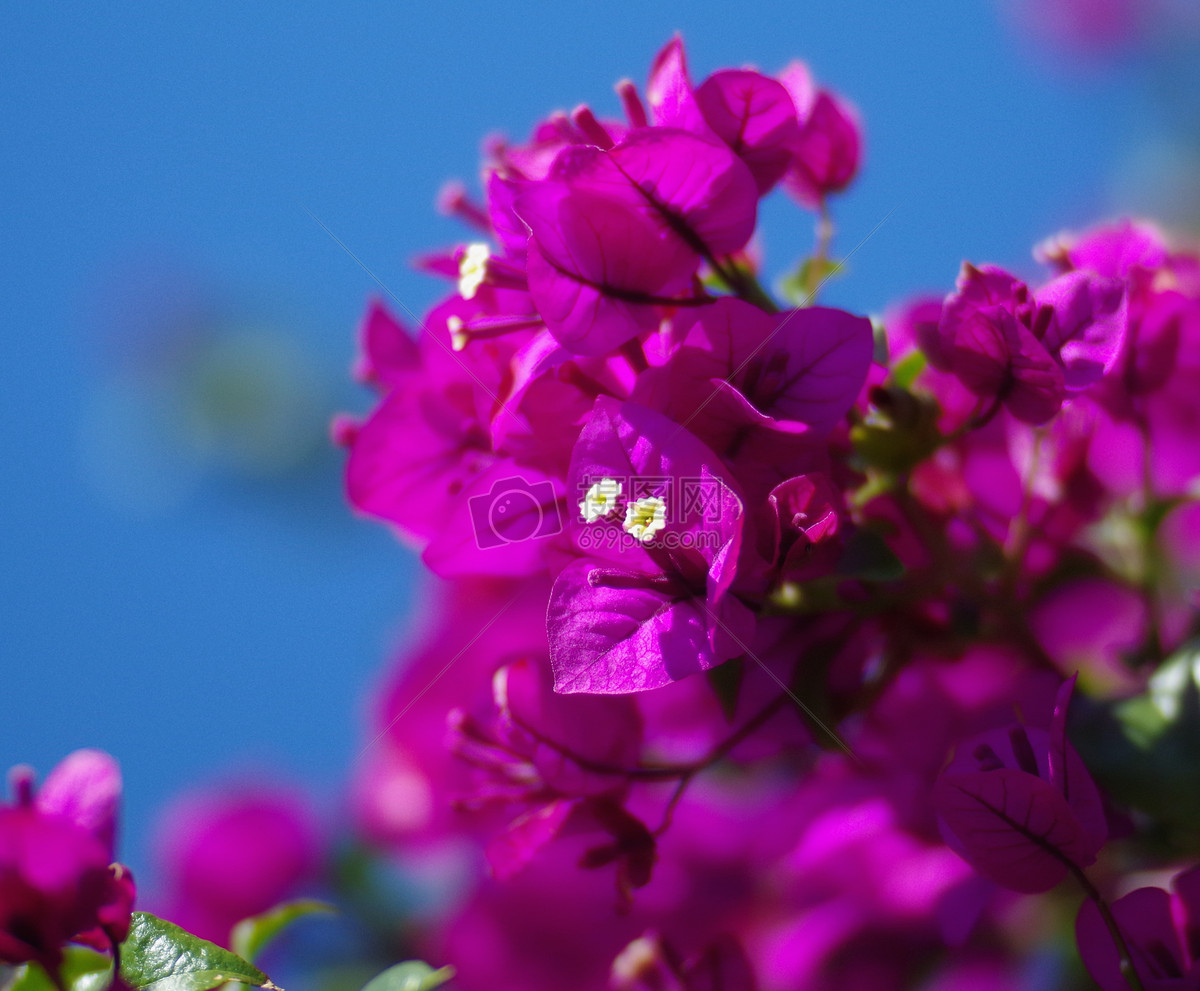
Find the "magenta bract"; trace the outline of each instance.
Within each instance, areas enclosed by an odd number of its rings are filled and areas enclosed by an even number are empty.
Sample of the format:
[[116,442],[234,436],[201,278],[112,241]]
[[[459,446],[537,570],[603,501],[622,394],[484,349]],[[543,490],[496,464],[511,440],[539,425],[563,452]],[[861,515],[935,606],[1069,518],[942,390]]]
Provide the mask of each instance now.
[[795,106],[789,93],[779,81],[750,70],[723,70],[708,77],[695,92],[695,98],[708,127],[744,161],[754,177],[759,194],[764,195],[781,179],[791,163],[794,149],[801,137]]
[[569,476],[573,489],[581,493],[606,478],[646,487],[626,489],[627,504],[642,498],[662,506],[662,529],[643,541],[614,519],[576,520],[569,531],[578,549],[588,555],[569,565],[557,578],[549,603],[548,622],[556,690],[620,693],[656,688],[713,666],[745,649],[736,645],[747,633],[748,613],[726,592],[733,575],[742,527],[742,502],[725,477],[720,459],[689,432],[652,410],[630,403],[618,403],[601,398],[577,445]]
[[1054,887],[1069,874],[1090,865],[1109,834],[1099,793],[1085,766],[1065,737],[1065,716],[1074,677],[1059,692],[1049,733],[1016,724],[960,743],[955,759],[940,777],[934,790],[934,803],[947,841],[983,875],[1003,887],[1022,892],[1039,892]]
[[47,780],[48,791],[34,797],[31,774],[19,774],[17,804],[0,807],[0,962],[11,964],[37,962],[57,977],[63,949],[69,942],[82,943],[107,952],[127,936],[135,891],[129,870],[112,862],[116,812],[120,791],[120,772],[111,757],[99,751],[76,751],[56,767]]
[[785,189],[802,204],[817,209],[826,197],[845,188],[857,176],[862,154],[861,128],[856,111],[843,99],[830,92],[816,89],[807,68],[800,63],[794,63],[781,74],[780,79],[792,98],[798,113],[800,130],[792,145],[792,156],[784,181]]
[[937,329],[923,327],[921,343],[932,365],[955,375],[981,400],[1004,404],[1016,419],[1035,425],[1050,421],[1067,399],[1096,384],[1115,365],[1126,331],[1127,307],[1124,285],[1119,281],[1082,273],[1068,273],[1032,295],[1024,284],[997,267],[964,265],[956,292],[947,297]]
[[730,456],[732,445],[743,446],[748,428],[789,433],[828,433],[847,413],[864,382],[873,351],[870,321],[841,311],[817,306],[770,315],[741,300],[725,298],[678,321],[681,344],[662,368],[645,377],[634,396],[675,418],[720,453]]
[[[1111,911],[1132,955],[1132,963],[1145,991],[1185,991],[1200,985],[1200,868],[1194,867],[1175,875],[1170,894],[1160,888],[1144,887],[1112,902]],[[1103,991],[1125,991],[1129,985],[1121,971],[1120,955],[1110,932],[1095,904],[1089,900],[1082,905],[1076,921],[1076,936],[1080,954],[1089,973]]]

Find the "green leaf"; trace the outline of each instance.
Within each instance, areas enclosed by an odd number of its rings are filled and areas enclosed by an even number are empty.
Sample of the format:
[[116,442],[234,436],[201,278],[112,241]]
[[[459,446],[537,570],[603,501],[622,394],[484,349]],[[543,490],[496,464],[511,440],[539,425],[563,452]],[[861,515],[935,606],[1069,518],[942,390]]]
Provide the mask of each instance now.
[[899,389],[910,389],[914,381],[927,366],[927,360],[924,354],[918,350],[914,350],[894,365],[891,371],[890,383]]
[[718,700],[727,721],[732,722],[736,712],[744,671],[744,661],[740,658],[735,658],[706,671],[706,678]]
[[276,987],[264,973],[238,955],[193,935],[171,923],[144,912],[134,912],[129,936],[121,946],[121,978],[138,991],[206,991],[228,981],[235,981],[276,991]]
[[57,991],[56,987],[44,969],[38,963],[26,963],[15,968],[12,972],[10,981],[3,985],[3,991]]
[[1082,756],[1109,795],[1157,820],[1185,848],[1190,848],[1200,834],[1200,791],[1195,788],[1196,769],[1200,764],[1200,647],[1193,642],[1164,662],[1149,680],[1146,693],[1085,711],[1076,735]]
[[903,564],[880,535],[872,530],[861,528],[853,533],[847,541],[837,565],[836,572],[842,576],[877,582],[893,581],[902,578],[906,572]]
[[243,920],[234,927],[231,938],[231,949],[247,961],[255,961],[264,949],[287,928],[300,919],[315,914],[336,914],[334,907],[324,902],[312,899],[299,899],[280,904],[267,912]]
[[941,411],[933,400],[894,385],[874,387],[868,391],[871,408],[867,416],[851,427],[851,438],[856,459],[865,467],[875,468],[897,474],[906,474],[935,452],[944,441],[937,422]]
[[432,991],[449,981],[454,975],[454,968],[445,967],[435,970],[425,963],[418,961],[407,961],[389,968],[378,975],[366,984],[361,991]]
[[844,262],[814,257],[805,260],[791,273],[783,277],[778,286],[779,294],[793,306],[806,306],[811,305],[815,291],[826,279],[845,274]]
[[1147,692],[1117,705],[1115,710],[1117,718],[1124,728],[1126,737],[1140,749],[1149,750],[1165,740],[1174,731],[1181,743],[1200,741],[1200,728],[1196,724],[1196,700],[1200,693],[1200,649],[1193,644],[1167,660],[1149,679]]
[[[62,986],[68,991],[104,991],[112,982],[113,961],[111,957],[85,947],[70,946],[65,949],[60,975]],[[37,963],[29,963],[16,968],[10,983],[2,985],[5,991],[58,991],[57,987],[43,968]]]

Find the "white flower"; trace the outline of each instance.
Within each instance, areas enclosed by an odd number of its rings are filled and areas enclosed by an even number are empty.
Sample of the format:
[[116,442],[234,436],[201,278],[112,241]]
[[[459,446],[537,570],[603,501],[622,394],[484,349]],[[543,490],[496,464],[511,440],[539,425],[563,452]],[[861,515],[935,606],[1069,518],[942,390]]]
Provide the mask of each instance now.
[[627,504],[625,519],[623,525],[624,530],[643,543],[649,543],[656,533],[664,529],[666,525],[665,501],[659,497],[646,497]]
[[616,509],[616,501],[620,497],[623,488],[622,483],[610,478],[603,478],[598,482],[594,483],[587,492],[584,499],[579,503],[581,517],[589,524],[608,515]]

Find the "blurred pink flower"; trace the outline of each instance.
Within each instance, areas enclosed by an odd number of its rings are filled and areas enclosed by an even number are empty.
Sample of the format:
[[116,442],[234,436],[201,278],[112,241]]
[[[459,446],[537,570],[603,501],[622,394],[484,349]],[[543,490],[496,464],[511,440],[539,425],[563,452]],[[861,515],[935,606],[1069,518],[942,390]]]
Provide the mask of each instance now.
[[260,913],[297,894],[305,882],[311,880],[319,864],[319,836],[312,812],[303,796],[270,783],[208,788],[185,794],[163,813],[157,832],[158,859],[164,876],[163,914],[177,924],[202,937],[226,946],[233,926],[243,919]]
[[120,771],[111,756],[96,750],[81,750],[70,755],[51,772],[45,788],[35,797],[31,770],[17,767],[12,774],[16,803],[0,807],[0,962],[16,964],[35,960],[56,978],[65,944],[73,941],[108,951],[127,936],[135,890],[131,874],[120,864],[112,864],[116,814],[121,786]]

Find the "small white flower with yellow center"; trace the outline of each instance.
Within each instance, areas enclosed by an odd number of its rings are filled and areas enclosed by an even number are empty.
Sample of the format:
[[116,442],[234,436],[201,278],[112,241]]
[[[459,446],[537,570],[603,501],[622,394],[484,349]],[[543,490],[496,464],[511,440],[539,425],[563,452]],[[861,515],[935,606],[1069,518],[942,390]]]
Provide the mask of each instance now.
[[621,482],[606,477],[592,485],[579,505],[581,517],[590,524],[608,515],[616,509],[616,502],[622,492],[623,487]]
[[652,496],[639,499],[627,504],[623,529],[644,544],[650,542],[656,533],[664,529],[666,525],[665,501],[661,498]]
[[458,283],[459,294],[466,300],[472,299],[483,282],[487,274],[487,267],[490,256],[490,249],[486,243],[472,243],[467,246],[459,262],[459,269],[460,275]]

